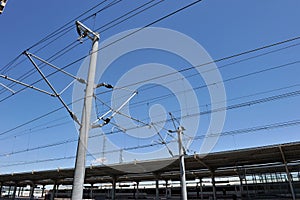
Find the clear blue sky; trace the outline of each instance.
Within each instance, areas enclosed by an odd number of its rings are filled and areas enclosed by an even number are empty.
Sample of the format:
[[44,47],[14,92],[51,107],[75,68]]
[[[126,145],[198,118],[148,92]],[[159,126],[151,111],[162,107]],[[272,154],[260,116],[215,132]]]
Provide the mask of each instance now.
[[[299,1],[260,0],[244,1],[233,0],[225,1],[205,0],[152,26],[168,28],[187,35],[202,45],[214,60],[292,38],[300,36],[299,17]],[[28,89],[14,95],[0,86],[0,157],[0,173],[4,173],[69,167],[73,168],[77,142],[69,142],[77,138],[77,129],[65,110],[63,109],[20,127],[19,126],[61,107],[59,100],[41,93]],[[300,75],[300,65],[294,62],[300,61],[299,40],[224,61],[216,63],[223,78],[227,97],[227,105],[234,108],[227,111],[223,132],[251,128],[296,120],[300,120],[298,96],[235,108],[234,105],[300,90],[299,73]],[[4,67],[21,53],[50,33],[99,3],[101,1],[60,1],[56,0],[49,2],[35,0],[29,1],[17,1],[9,0],[4,12],[0,17],[1,32],[0,55],[0,73],[18,79],[34,68],[23,54],[16,63],[25,60],[6,71]],[[246,133],[238,133],[220,137],[213,151],[220,151],[299,141],[299,125]],[[133,52],[119,58],[108,68],[101,80],[115,85],[120,77],[135,66],[148,63],[160,63],[171,67],[178,71],[191,66],[187,61],[166,52],[148,49]],[[178,103],[174,96],[158,98],[171,92],[165,87],[149,87],[154,85],[144,85],[138,95],[130,102],[130,115],[148,124],[148,109],[155,104],[161,104],[168,112],[172,111],[176,117],[180,117]],[[100,43],[120,32],[144,26],[193,1],[175,1],[167,0],[150,9],[102,33]],[[129,11],[149,1],[136,1],[124,0],[83,22],[88,26],[96,29]],[[72,29],[65,35],[40,50],[47,42],[28,50],[42,58],[46,59],[76,40],[78,36],[74,24]],[[88,54],[91,45],[90,41],[86,41],[52,62],[60,68]],[[158,141],[158,136],[145,139],[127,137],[123,132],[106,136],[116,145],[125,148],[143,145]],[[207,88],[195,90],[199,103],[201,112],[210,110],[210,100]],[[181,73],[195,89],[205,83],[200,75],[192,76],[197,71],[193,69]],[[59,92],[73,80],[64,75],[56,74],[49,79]],[[200,117],[199,129],[195,136],[200,136],[206,133],[210,118],[210,113]],[[199,150],[204,139],[197,139],[189,148],[189,154]],[[103,146],[91,150],[99,153],[87,158],[89,164],[103,154]],[[34,74],[24,79],[25,83],[32,83],[41,78],[35,71]],[[69,73],[76,74],[83,60],[66,69]],[[62,96],[66,103],[72,102],[72,90],[68,89]],[[109,103],[112,93],[98,94],[99,99]],[[159,145],[148,149],[136,149],[131,152],[146,152],[165,147]],[[78,20],[81,20],[113,1],[107,1]],[[102,129],[106,133],[117,130],[112,124]],[[39,82],[35,86],[50,91],[44,82]],[[97,106],[102,114],[107,108],[98,101]],[[172,123],[166,122],[165,129],[174,129]],[[160,133],[168,140],[172,140],[163,129]],[[24,87],[13,85],[11,89],[18,91]],[[50,74],[54,70],[44,67],[45,74]],[[8,81],[0,79],[0,83],[8,85]],[[46,161],[46,159],[62,158],[55,161]],[[268,53],[255,58],[250,58],[264,53]],[[277,50],[291,45],[295,46],[279,50]],[[98,89],[97,94],[106,90]],[[48,144],[47,148],[38,149]],[[237,62],[243,59],[249,59],[242,62]],[[66,144],[53,145],[61,142]],[[153,1],[150,5],[159,1]]]

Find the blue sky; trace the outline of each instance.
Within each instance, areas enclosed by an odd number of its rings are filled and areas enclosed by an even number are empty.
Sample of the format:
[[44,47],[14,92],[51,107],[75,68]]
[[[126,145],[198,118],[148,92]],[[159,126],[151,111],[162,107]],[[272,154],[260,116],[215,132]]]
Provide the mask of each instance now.
[[[206,0],[153,25],[153,27],[167,28],[183,33],[202,45],[214,60],[300,36],[299,20],[300,15],[298,11],[300,1],[255,1],[212,1]],[[61,107],[60,101],[54,98],[29,89],[12,96],[10,92],[0,87],[0,119],[1,123],[0,132],[0,173],[4,173],[69,167],[73,167],[76,148],[77,129],[65,110],[61,109],[44,117],[40,117]],[[228,107],[244,103],[300,90],[299,73],[299,39],[291,42],[216,63],[224,82]],[[1,30],[0,57],[0,73],[18,79],[34,68],[23,54],[16,63],[9,71],[2,69],[14,58],[50,33],[99,3],[101,1],[52,1],[48,3],[41,1],[14,1],[10,0],[0,18]],[[223,132],[251,128],[296,120],[300,120],[299,111],[299,97],[296,96],[227,110]],[[100,80],[114,85],[127,72],[136,66],[148,63],[159,63],[167,65],[178,71],[192,66],[187,61],[171,53],[152,49],[145,49],[129,53],[119,58],[109,67]],[[299,141],[299,126],[287,126],[289,127],[221,136],[213,151],[238,149],[257,146]],[[149,124],[149,107],[159,103],[169,112],[180,118],[178,101],[173,95],[161,99],[161,95],[171,94],[167,87],[151,85],[141,86],[139,93],[129,104],[131,116]],[[71,43],[78,44],[75,48],[51,62],[57,66],[62,67],[88,54],[91,46],[90,40],[80,44],[75,42],[78,37],[74,24],[70,31],[44,48],[40,50],[47,42],[38,45],[28,50],[45,60]],[[108,30],[101,32],[100,44],[116,34],[130,29],[142,27],[193,1],[171,1],[166,0],[146,11]],[[83,22],[88,26],[96,29],[127,12],[149,1],[136,1],[124,0]],[[147,140],[130,137],[123,133],[114,133],[106,136],[119,147],[128,148],[157,142],[159,138],[154,136]],[[196,134],[200,139],[195,140],[189,148],[189,154],[198,151],[203,141],[200,136],[207,132],[211,114],[202,114],[200,118],[199,129]],[[211,109],[208,90],[204,87],[203,89],[195,89],[201,113]],[[194,89],[205,84],[203,78],[194,69],[182,72]],[[56,74],[48,78],[59,92],[73,80],[61,74]],[[102,146],[97,146],[95,155],[87,159],[89,164],[102,155],[109,158]],[[70,73],[76,74],[83,60],[65,69]],[[35,71],[31,76],[24,79],[25,83],[32,83],[41,78]],[[72,102],[72,89],[68,89],[62,96],[66,103]],[[133,152],[146,153],[165,146],[159,145],[151,148],[131,150]],[[102,101],[110,103],[111,92],[96,95]],[[80,18],[81,20],[114,1],[108,1]],[[108,109],[98,100],[93,107],[103,113]],[[117,130],[112,124],[103,128],[104,134]],[[44,82],[38,82],[35,86],[50,91]],[[161,134],[169,142],[173,138],[167,135],[164,129]],[[54,69],[43,67],[44,74],[50,74]],[[166,122],[165,129],[174,129],[172,123]],[[10,87],[17,92],[22,86],[14,85]],[[0,79],[0,83],[8,85],[8,81]],[[106,90],[97,88],[97,94]],[[113,155],[119,159],[119,152]],[[187,126],[186,137],[190,134]],[[34,121],[23,126],[21,125],[33,120]],[[38,149],[49,144],[47,148]],[[57,143],[65,143],[60,145],[52,145]],[[188,118],[193,122],[193,117]],[[153,1],[150,5],[159,1]]]

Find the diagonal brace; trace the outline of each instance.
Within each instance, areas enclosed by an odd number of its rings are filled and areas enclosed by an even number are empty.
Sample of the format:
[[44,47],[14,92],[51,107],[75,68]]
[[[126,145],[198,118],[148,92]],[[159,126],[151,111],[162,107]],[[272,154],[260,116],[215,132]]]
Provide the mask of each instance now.
[[44,63],[49,66],[65,74],[66,75],[71,77],[81,83],[84,83],[85,85],[86,81],[84,79],[77,77],[66,71],[54,65],[39,57],[29,52],[26,52],[26,56],[27,55],[31,57],[33,57]]
[[47,78],[43,73],[38,66],[34,61],[29,53],[25,51],[24,53],[29,59],[34,66],[38,72],[42,77],[47,84],[53,92],[56,98],[57,97],[59,100],[63,105],[70,115],[72,119],[76,121],[79,125],[81,124],[75,114],[69,109],[67,105],[63,100],[56,90],[55,89],[51,84]]

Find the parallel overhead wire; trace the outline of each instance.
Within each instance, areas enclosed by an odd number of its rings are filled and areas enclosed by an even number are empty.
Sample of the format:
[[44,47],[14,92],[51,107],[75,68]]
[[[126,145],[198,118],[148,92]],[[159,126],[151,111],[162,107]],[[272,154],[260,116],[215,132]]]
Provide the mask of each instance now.
[[[300,125],[300,120],[296,118],[296,120],[287,121],[275,123],[259,126],[250,127],[250,128],[239,129],[228,131],[217,133],[213,133],[194,137],[193,140],[201,140],[205,138],[216,137],[220,137],[230,135],[234,135],[250,133],[254,133],[260,131],[275,129],[282,128],[287,128],[292,126],[296,126]],[[38,163],[51,162],[70,159],[74,159],[76,157],[74,156],[66,156],[62,157],[59,157],[47,159],[28,161],[22,161],[15,163],[8,164],[4,164],[0,165],[1,168],[23,165],[34,164]],[[175,139],[164,142],[159,142],[148,144],[136,146],[128,147],[121,149],[111,150],[104,152],[107,153],[111,153],[118,152],[121,150],[128,151],[146,148],[173,143],[179,142]],[[94,158],[97,153],[95,153],[92,155],[89,152],[88,156],[92,156]],[[184,138],[183,141],[187,140],[191,140],[188,138]],[[102,151],[101,154],[103,153]]]
[[[27,50],[29,50],[52,38],[57,35],[57,34],[67,30],[70,29],[70,25],[69,27],[68,25],[72,24],[71,28],[73,28],[74,24],[74,20],[75,21],[81,17],[85,15],[91,11],[98,7],[107,1],[108,0],[103,0],[96,5],[84,12],[78,16],[72,19],[66,23],[49,34],[45,37],[28,48]],[[83,19],[85,20],[88,18]]]
[[[157,0],[152,0],[148,2],[134,9],[129,12],[128,12],[121,16],[111,21],[96,29],[96,31],[99,31],[104,32],[122,23],[135,16],[144,12],[149,9],[154,7],[158,5],[164,1],[166,0],[161,0],[139,11],[131,15],[128,15],[136,11],[153,2]],[[109,25],[119,20],[121,18],[122,20],[110,26]],[[126,17],[127,15],[128,17]],[[123,18],[125,17],[127,18]],[[105,28],[106,27],[108,28]],[[104,28],[106,29],[103,29]]]
[[[74,24],[74,21],[85,15],[91,11],[98,7],[107,1],[108,0],[103,0],[96,5],[84,12],[78,16],[74,18],[60,27],[56,29],[52,32],[28,48],[27,50],[29,50],[41,44],[54,37],[57,36],[57,37],[53,40],[48,43],[36,51],[39,51],[47,46],[62,36],[63,35],[56,36],[60,34],[65,33],[70,30],[70,26],[67,26],[70,24]],[[7,64],[1,71],[1,73],[7,72],[7,71],[11,66],[22,54],[20,54],[17,58]],[[24,58],[20,63],[16,64],[18,65],[24,61],[26,60]],[[71,29],[74,26],[72,25]]]
[[[197,66],[198,67],[210,64],[210,63],[223,61],[228,59],[255,52],[261,50],[279,45],[296,40],[298,40],[300,37],[300,36],[292,38],[286,40],[275,43],[250,50],[236,54],[218,59],[211,62],[202,64]],[[145,28],[152,25],[177,13],[178,12],[183,10],[199,2],[201,0],[194,2],[186,6],[160,18],[161,19],[156,20],[149,24],[143,27],[144,28]],[[82,60],[88,56],[89,55],[82,57],[65,66],[63,69],[68,67]],[[180,70],[179,71],[179,72],[186,71],[191,69],[195,67],[189,67],[191,68],[187,68]],[[154,79],[160,78],[162,77],[171,75],[172,73],[171,74],[167,74],[153,78]],[[122,38],[109,44],[107,45],[111,45],[125,38]],[[12,96],[9,96],[5,98],[0,100],[0,102],[1,102],[11,97]],[[130,35],[131,35],[135,33],[131,33]],[[138,83],[134,83],[134,84],[138,84],[139,82]],[[102,47],[104,48],[108,47],[106,46],[107,47]],[[100,48],[98,51],[101,50]],[[51,75],[54,73],[50,74]],[[37,82],[33,83],[34,84]],[[17,93],[19,92],[18,90]],[[128,36],[125,37],[128,37],[129,35]]]
[[[239,60],[219,66],[216,68],[210,69],[203,71],[201,71],[201,74],[207,73],[213,71],[219,70],[225,68],[247,61],[264,56],[277,52],[291,48],[295,47],[300,45],[300,43],[296,43],[296,44],[289,45],[284,47],[273,50],[256,55],[245,58],[243,58]],[[139,90],[140,92],[151,89],[159,87],[159,85],[152,85],[147,87]],[[178,81],[179,80],[181,80],[181,78],[178,78],[164,83],[162,84],[166,84]],[[189,78],[200,74],[197,72],[190,75],[184,77],[186,78]],[[111,91],[104,91],[106,92],[101,92],[97,93],[97,95],[106,93]],[[198,65],[192,67],[196,68],[195,69],[199,67]],[[125,86],[123,87],[127,87],[129,86]],[[190,68],[191,70],[193,69],[191,68]],[[180,71],[181,70],[177,71],[180,72]],[[144,81],[147,82],[147,80]],[[122,89],[121,87],[120,89]]]
[[[237,57],[250,53],[251,53],[279,45],[296,40],[300,39],[300,36],[292,38],[286,40],[275,43],[250,50],[229,56],[206,63],[197,66],[195,67],[200,67],[206,65],[216,62],[218,62]],[[192,6],[201,1],[202,0],[198,0],[179,9],[154,21],[141,28],[136,31],[125,36],[105,46],[98,50],[98,51],[102,50],[102,49],[114,44],[117,42],[126,38],[147,27],[159,22],[179,12]],[[80,58],[65,66],[63,69],[68,67],[86,58],[86,57],[90,55],[90,54]],[[145,80],[147,81],[156,79],[171,75],[175,73],[176,72],[172,73],[171,73],[152,78],[153,79]],[[189,70],[194,68],[194,66],[193,67],[182,69],[177,72],[181,72]],[[7,99],[12,96],[8,96],[0,101],[1,102]],[[138,83],[134,83],[134,84],[138,84],[141,82],[136,82]],[[130,86],[129,84],[128,86],[124,86],[126,87]],[[96,52],[91,52],[94,53]]]
[[7,72],[11,66],[15,63],[16,63],[16,62],[22,55],[23,54],[19,54],[19,55],[7,64],[0,70],[1,73],[7,73]]
[[[76,43],[77,40],[72,42],[50,57],[51,58],[45,59],[50,62],[51,62],[67,53],[74,48],[80,45],[78,44],[80,43]],[[120,17],[116,18],[116,19],[109,22],[103,26],[98,29],[100,29],[105,27],[126,16],[136,11],[141,8],[156,0],[152,0],[126,13]],[[109,27],[107,30],[135,16],[155,6],[164,1],[165,0],[162,0],[136,13]],[[99,10],[88,17],[83,20],[85,20],[106,9],[122,1],[123,0],[116,0],[111,3],[105,7]],[[23,75],[18,78],[22,80],[29,77],[30,76],[34,73],[34,70],[30,70],[30,71]],[[45,47],[60,37],[57,37],[38,50],[38,51]],[[82,57],[82,58],[72,63],[74,64],[80,61],[86,57]],[[27,88],[22,88],[24,89],[16,92],[17,94]],[[41,79],[36,82],[32,83],[35,84],[40,81],[41,81]],[[3,100],[5,100],[10,97],[12,96],[8,96],[8,97]],[[67,67],[73,65],[71,64],[72,65],[67,65]],[[51,76],[53,74],[51,74],[47,76]],[[106,30],[105,30],[101,32],[105,32]],[[71,29],[74,26],[72,25]],[[25,61],[25,59],[21,61]]]
[[[225,107],[219,108],[212,110],[195,113],[183,116],[180,118],[191,118],[200,115],[204,115],[222,111],[226,110],[230,110],[244,107],[248,107],[254,105],[268,102],[282,99],[296,96],[300,95],[300,90],[290,92],[259,99],[254,100],[241,103],[232,105]],[[231,131],[223,132],[222,135],[226,135],[238,133],[244,133],[254,131],[269,129],[279,127],[298,125],[300,123],[300,119],[295,121],[289,121],[284,123],[280,123],[272,124],[267,126],[259,127],[255,127],[255,129],[246,129]],[[18,154],[24,152],[34,151],[40,149],[61,145],[73,142],[78,141],[78,139],[71,138],[71,139],[36,147],[24,149],[17,151],[2,153],[1,152],[0,157],[3,156]],[[136,120],[139,122],[142,122],[143,126],[138,126],[125,129],[127,131],[140,128],[144,126],[149,126],[149,124],[144,122],[140,120]],[[164,121],[159,121],[153,122],[151,126],[167,122],[172,120],[170,119]],[[104,134],[107,135],[115,134],[124,131],[118,130],[113,132],[113,131],[105,133]],[[153,144],[147,145],[139,146],[139,148],[143,148],[148,147],[155,146],[155,143],[151,143]],[[88,137],[90,138],[101,137],[103,133],[94,135]],[[194,137],[194,140],[202,139],[207,136],[198,136]],[[213,134],[210,134],[209,137],[216,137],[217,133]],[[171,142],[162,142],[163,146]],[[132,150],[132,148],[127,148],[124,150]],[[162,128],[166,131],[169,129]],[[135,120],[134,118],[130,117],[131,119]]]
[[[0,136],[7,133],[17,129],[31,123],[47,116],[52,113],[56,112],[62,108],[59,108],[46,114],[36,118],[25,123],[17,126],[13,128],[8,130],[1,133],[0,132]],[[235,78],[230,78],[233,80],[239,78],[237,77],[233,77]],[[197,88],[202,88],[205,86],[200,86]],[[69,103],[68,105],[70,105],[75,102],[71,102],[73,103]],[[249,74],[247,75],[241,75],[244,76],[249,76]],[[274,68],[280,67],[278,66]],[[228,81],[231,79],[226,80]],[[254,72],[257,73],[259,72]],[[264,69],[263,71],[265,71]]]
[[[280,100],[287,98],[295,97],[300,95],[300,90],[294,90],[296,91],[288,92],[284,93],[267,97],[257,99],[244,102],[231,105],[224,107],[219,108],[211,110],[203,111],[191,114],[188,114],[180,117],[183,119],[190,118],[201,115],[200,116],[223,111],[227,110],[231,110],[245,107],[249,107],[251,106],[269,102]],[[158,121],[154,122],[155,125],[160,124],[168,122],[172,121],[170,120],[172,119],[168,119],[163,121]],[[141,126],[134,126],[136,127],[127,128],[126,130],[128,131],[134,129],[141,128]],[[121,131],[117,130],[116,131],[105,133],[108,135],[118,133]],[[92,137],[97,137],[97,135],[96,135]],[[173,110],[172,113],[174,112]]]
[[[252,132],[270,129],[277,128],[281,128],[291,126],[300,125],[300,120],[295,120],[281,123],[271,124],[263,126],[258,127],[254,127],[246,129],[236,130],[224,132],[218,134],[225,135],[232,135]],[[270,97],[264,99],[266,100],[260,99],[230,106],[222,109],[231,110],[229,109],[239,108],[251,105],[267,102],[299,95],[300,91],[299,90],[293,92],[287,93],[280,95]],[[276,43],[273,45],[268,45],[264,48],[262,47],[242,53],[231,56],[225,57],[212,62],[218,62],[241,56],[246,54],[251,53],[279,45],[299,39],[300,37],[296,37],[296,39],[285,40],[284,42],[280,43]],[[69,157],[46,159],[38,161],[32,161],[22,162],[15,164],[1,165],[1,167],[5,167],[19,165],[36,163],[43,162],[48,162],[57,160],[72,159],[76,157],[70,155]],[[32,151],[51,147],[68,143],[66,139],[65,143],[62,141],[55,144],[46,145],[38,147],[34,147],[27,150]],[[124,149],[126,150],[133,150],[135,149],[151,147],[155,145],[163,145],[163,143],[158,143],[149,145],[130,147]],[[5,73],[8,68],[13,65],[19,57],[8,64],[3,70]],[[208,111],[196,114],[200,115],[205,114],[209,114],[213,112],[218,112],[221,110],[211,110],[213,111]],[[5,134],[13,130],[15,130],[23,126],[17,126],[15,128],[0,134],[1,135]],[[193,139],[197,140],[202,139],[209,136],[200,136]],[[181,72],[189,70],[194,68],[194,65],[193,68],[187,68],[177,71]],[[204,63],[195,67],[200,67],[205,65],[212,64],[210,63]],[[224,82],[237,79],[238,77],[234,77],[233,78],[224,80],[226,81]],[[72,65],[87,57],[86,55],[85,57],[80,59],[75,61]],[[34,121],[38,120],[38,118],[33,119],[28,124],[32,123]],[[21,153],[20,151],[16,151],[11,153],[13,154]],[[238,78],[244,78],[246,75],[242,75]],[[69,64],[62,69],[72,66]],[[46,41],[41,40],[40,42],[42,43]],[[213,134],[208,137],[214,137]],[[249,75],[256,74],[254,72]],[[61,109],[62,107],[55,111],[55,112]],[[186,117],[193,117],[191,116],[183,116]],[[49,115],[53,113],[52,110]],[[133,121],[137,119],[132,118]],[[169,143],[176,141],[169,141]],[[296,64],[295,62],[290,64]],[[262,69],[261,72],[265,72]],[[53,38],[51,37],[46,40]],[[67,53],[66,49],[64,52]],[[169,74],[165,76],[172,75]],[[160,76],[156,78],[161,78]],[[133,84],[138,84],[137,82]],[[193,89],[198,89],[197,87]],[[43,115],[41,118],[45,117]],[[300,61],[296,61],[297,63]],[[279,66],[276,67],[280,68]]]
[[[268,45],[254,49],[240,53],[230,56],[215,60],[211,62],[202,64],[198,66],[198,67],[209,64],[215,62],[219,62],[225,60],[243,55],[268,48],[292,41],[297,40],[300,38],[300,36],[298,37],[297,37],[286,40],[269,45]],[[200,2],[202,0],[198,0],[179,9],[154,21],[140,29],[138,31],[152,25],[161,21],[189,7],[194,5],[195,4]],[[82,60],[89,55],[88,55],[74,61],[66,66],[69,66],[78,62]],[[102,48],[102,49],[114,44],[115,43],[123,39],[125,39],[123,38],[113,42]],[[189,68],[185,68],[185,69],[178,71],[180,72],[185,71],[191,69]],[[125,38],[129,36],[137,32],[134,32],[126,36],[125,37]],[[165,74],[167,75],[162,75],[164,76],[168,76],[172,74]],[[161,78],[161,76],[157,77],[155,78]],[[4,100],[3,98],[0,102]],[[100,48],[98,51],[101,50]],[[134,83],[137,84],[139,83]]]
[[[41,44],[50,39],[54,37],[56,37],[55,38],[43,46],[37,50],[33,52],[36,53],[48,46],[52,43],[57,40],[68,32],[73,29],[74,23],[75,20],[78,19],[88,13],[92,10],[106,2],[108,0],[104,0],[96,5],[70,21],[54,31],[30,47],[25,51],[27,51],[35,47],[40,44]],[[53,61],[54,60],[68,52],[72,49],[79,45],[75,43],[77,41],[74,41],[68,45],[61,50],[56,53],[46,60],[50,60],[49,62]],[[119,3],[124,0],[115,0],[110,3],[104,7],[97,11],[91,15],[83,19],[82,21],[84,21],[101,12]],[[24,79],[29,77],[30,76],[34,73],[33,69],[17,78],[20,80],[24,80]],[[18,65],[22,63],[27,59],[21,59],[23,60],[16,64],[17,65]],[[18,93],[22,91],[27,88],[23,88],[22,90],[15,92]],[[8,72],[8,68],[7,66],[5,72]],[[9,84],[14,86],[14,83]],[[12,63],[8,66],[11,67]],[[68,25],[70,25],[68,27],[64,27]],[[8,96],[9,99],[12,96]],[[71,25],[68,24],[73,24]]]
[[[177,72],[168,73],[147,79],[124,86],[124,87],[128,87],[139,84],[145,82],[154,80],[162,78],[173,75],[177,73],[188,71],[193,69],[205,66],[227,60],[238,57],[248,54],[252,53],[266,49],[279,45],[297,40],[299,40],[300,39],[300,35],[296,37],[292,38],[278,42],[253,49],[239,53],[229,56],[228,56],[218,59],[208,62],[194,66],[185,68],[180,70],[175,71]],[[106,46],[113,44],[114,43],[111,43]]]
[[[236,54],[233,56],[226,57],[222,59],[216,60],[215,61],[215,62],[219,62],[225,60],[226,58],[226,60],[231,58],[236,57],[243,55],[247,53],[253,53],[254,51],[258,51],[263,49],[275,46],[281,44],[283,44],[283,42],[279,43],[275,43],[274,45],[270,45],[263,47],[265,48],[260,47],[262,48],[259,48],[252,50],[244,52],[245,53]],[[296,38],[284,41],[284,43],[286,42],[290,42],[294,40],[299,39],[299,37]],[[188,69],[184,69],[184,71],[186,70]],[[156,23],[159,21],[155,20],[158,21],[154,23]],[[78,60],[80,61],[81,60],[83,59]],[[75,63],[79,61],[77,60],[77,61]]]
[[[300,60],[296,61],[295,61],[274,66],[260,70],[259,70],[245,74],[232,77],[216,82],[209,84],[205,84],[198,86],[192,88],[187,90],[182,90],[175,93],[166,94],[151,98],[147,98],[146,100],[139,101],[131,104],[131,108],[136,107],[140,106],[138,105],[143,105],[146,103],[152,102],[152,103],[156,101],[166,99],[173,96],[187,92],[195,91],[198,90],[202,89],[218,84],[232,81],[240,79],[267,72],[287,67],[298,64],[300,63]],[[146,88],[139,90],[140,93],[145,90],[148,90],[149,88]],[[151,88],[151,90],[154,87],[160,87],[156,85],[152,87]],[[97,96],[99,94],[98,92]]]

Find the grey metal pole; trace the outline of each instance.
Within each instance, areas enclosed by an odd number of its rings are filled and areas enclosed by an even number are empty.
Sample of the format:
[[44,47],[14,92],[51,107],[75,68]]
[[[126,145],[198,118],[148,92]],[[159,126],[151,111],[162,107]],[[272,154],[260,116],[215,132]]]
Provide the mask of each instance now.
[[111,198],[113,200],[117,199],[116,198],[116,186],[117,178],[118,177],[114,176],[112,182]]
[[2,194],[3,184],[4,183],[0,182],[1,186],[0,184],[0,197],[2,197]]
[[20,185],[18,192],[18,197],[20,197],[21,193],[21,191],[22,187]]
[[156,195],[155,200],[159,200],[159,183],[158,176],[155,181],[157,182],[155,182],[156,184]]
[[16,196],[17,186],[17,184],[15,184],[14,187],[12,198],[14,200],[15,200]]
[[213,195],[213,200],[216,200],[217,199],[216,194],[216,187],[215,178],[214,174],[212,174],[212,178],[210,179],[212,179],[212,183]]
[[291,193],[292,197],[293,200],[297,199],[296,198],[293,186],[291,175],[288,168],[287,163],[282,147],[279,144],[279,147],[283,161],[283,163],[284,163],[287,176],[289,183]]
[[181,192],[182,200],[187,200],[187,194],[186,181],[185,166],[184,157],[184,153],[182,143],[182,139],[183,129],[180,125],[177,132],[178,134],[179,151],[180,169],[181,187]]
[[168,196],[168,180],[165,180],[165,197],[167,200]]
[[139,181],[137,181],[136,184],[136,193],[135,191],[136,196],[135,194],[135,199],[139,199]]
[[51,198],[51,200],[54,200],[56,195],[56,186],[57,182],[55,181],[53,185],[52,193]]
[[11,191],[11,184],[9,187],[8,195],[10,195]]
[[243,194],[243,179],[240,175],[239,177],[240,181],[240,195],[242,198]]
[[202,178],[200,178],[200,189],[201,195],[200,193],[201,197],[200,195],[201,199],[202,200],[203,200],[203,189]]
[[82,111],[81,123],[79,139],[78,143],[74,175],[72,191],[72,200],[79,200],[83,198],[83,188],[85,176],[86,152],[88,140],[88,134],[91,126],[90,123],[92,104],[94,89],[95,84],[94,83],[96,68],[97,56],[99,36],[100,35],[96,34],[93,39],[93,43],[90,61],[88,76],[86,87],[86,91],[85,96],[84,103]]
[[94,184],[93,183],[89,184],[91,185],[90,194],[90,198],[93,199],[93,190]]
[[30,194],[29,197],[30,195],[29,199],[31,200],[35,199],[34,198],[35,184],[32,184],[30,190]]
[[[166,199],[168,199],[170,195],[169,195],[168,180],[165,180],[166,183],[166,187],[165,190],[166,190],[166,194],[165,197],[166,197]],[[159,192],[159,191],[158,191]],[[159,194],[158,195],[159,195]],[[159,196],[158,196],[159,197]]]
[[42,187],[42,191],[41,198],[45,197],[44,196],[45,189],[45,185],[41,185],[44,187]]

